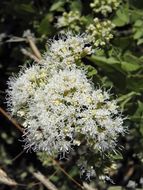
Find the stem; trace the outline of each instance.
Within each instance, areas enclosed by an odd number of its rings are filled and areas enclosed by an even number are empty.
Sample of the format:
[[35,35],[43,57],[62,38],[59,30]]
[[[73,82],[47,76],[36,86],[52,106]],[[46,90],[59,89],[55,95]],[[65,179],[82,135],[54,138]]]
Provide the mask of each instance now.
[[63,169],[65,168],[61,168],[63,167],[54,159],[52,159],[54,163],[58,166],[63,173],[72,181],[79,187],[82,189],[84,189],[84,187],[73,178]]
[[0,113],[1,113],[14,125],[19,131],[23,132],[23,131],[22,127],[18,124],[16,120],[9,115],[5,110],[4,112],[4,109],[0,107]]
[[35,55],[30,52],[29,52],[24,48],[22,48],[21,51],[22,53],[32,59],[36,62],[39,62],[39,60]]
[[47,189],[52,190],[58,190],[56,186],[47,178],[40,172],[32,172],[33,176],[41,182]]
[[25,149],[22,151],[11,160],[13,162],[19,158],[25,151]]
[[31,36],[27,36],[27,39],[33,52],[38,59],[41,59],[42,58],[41,54],[36,45],[34,42],[33,38]]

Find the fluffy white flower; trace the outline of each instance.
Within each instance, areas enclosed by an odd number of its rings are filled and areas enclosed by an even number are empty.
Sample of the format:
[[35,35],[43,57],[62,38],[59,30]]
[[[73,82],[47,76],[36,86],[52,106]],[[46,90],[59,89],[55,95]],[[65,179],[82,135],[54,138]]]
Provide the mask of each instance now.
[[9,81],[8,82],[9,89],[7,91],[8,94],[7,99],[9,108],[12,113],[13,114],[17,113],[20,110],[25,109],[27,104],[31,97],[33,97],[37,88],[40,86],[43,86],[46,81],[47,75],[48,77],[48,73],[47,69],[45,69],[38,65],[35,65],[29,68],[24,68],[22,69],[17,77],[11,77]]
[[122,114],[119,114],[118,107],[115,100],[110,100],[110,94],[101,88],[95,89],[91,81],[87,79],[86,72],[82,69],[77,68],[76,64],[82,57],[84,55],[91,53],[91,48],[86,48],[86,43],[85,36],[76,36],[68,35],[68,37],[57,40],[52,43],[49,49],[50,51],[41,62],[41,64],[25,69],[19,74],[17,78],[12,78],[9,83],[8,98],[8,104],[10,105],[12,113],[21,117],[24,121],[25,132],[24,136],[26,143],[25,148],[31,148],[35,151],[46,151],[50,154],[67,153],[75,146],[79,146],[84,142],[88,148],[89,147],[99,152],[102,151],[102,152],[115,149],[117,139],[120,133],[124,133]]
[[[85,72],[81,70],[76,68],[69,69],[61,70],[57,73],[56,71],[53,76],[47,80],[47,83],[43,85],[33,89],[33,93],[28,96],[28,93],[25,97],[30,98],[28,102],[26,102],[28,109],[26,114],[26,118],[27,124],[26,131],[27,143],[26,147],[32,147],[36,151],[40,150],[46,151],[50,154],[64,152],[62,153],[69,152],[72,147],[76,141],[80,142],[79,145],[83,141],[87,141],[87,145],[91,147],[100,151],[104,151],[115,148],[117,136],[124,131],[122,124],[122,118],[119,117],[117,109],[116,102],[109,100],[109,94],[101,89],[93,89],[93,86],[91,82],[87,80]],[[21,99],[19,99],[19,93],[17,99],[21,104]],[[22,98],[25,94],[24,90],[23,93]],[[27,85],[25,88],[27,89]],[[28,99],[24,99],[27,101]]]
[[59,62],[63,63],[62,64],[62,66],[67,65],[75,64],[75,62],[80,60],[83,57],[92,53],[93,51],[91,46],[89,46],[89,42],[87,38],[87,35],[83,34],[81,35],[77,35],[73,36],[73,34],[69,32],[67,35],[63,36],[61,36],[61,39],[52,41],[50,43],[48,58],[49,60],[49,55],[54,61]]

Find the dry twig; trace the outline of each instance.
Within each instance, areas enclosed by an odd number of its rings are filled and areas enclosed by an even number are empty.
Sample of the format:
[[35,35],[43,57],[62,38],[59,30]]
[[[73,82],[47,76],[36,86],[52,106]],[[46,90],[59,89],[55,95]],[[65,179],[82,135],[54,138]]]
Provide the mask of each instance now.
[[42,58],[41,54],[36,45],[34,42],[33,38],[31,37],[33,36],[27,36],[27,39],[32,50],[35,55],[38,59],[41,59]]
[[18,124],[16,120],[9,115],[4,109],[0,107],[0,113],[1,113],[13,124],[16,128],[22,132],[23,132],[23,131],[22,127]]
[[6,185],[12,186],[16,186],[17,184],[18,183],[14,180],[8,177],[8,176],[1,168],[0,170],[0,183],[2,183]]
[[40,172],[34,172],[32,173],[34,177],[40,181],[47,189],[52,190],[58,190],[56,186],[47,178]]
[[63,173],[72,181],[81,189],[84,189],[84,187],[79,183],[65,171],[64,168],[61,167],[61,166],[56,160],[52,159],[54,163],[55,164],[56,164]]
[[83,185],[85,189],[86,190],[98,190],[92,187],[88,184],[84,182],[83,181]]
[[33,54],[25,49],[26,48],[21,48],[21,52],[28,57],[36,62],[37,62],[41,61]]

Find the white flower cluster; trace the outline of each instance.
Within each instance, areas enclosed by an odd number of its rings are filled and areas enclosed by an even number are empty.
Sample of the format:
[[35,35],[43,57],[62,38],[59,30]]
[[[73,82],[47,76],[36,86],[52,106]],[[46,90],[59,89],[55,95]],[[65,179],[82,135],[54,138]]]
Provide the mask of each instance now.
[[[47,56],[46,54],[46,60],[47,60],[54,63],[53,64],[54,66],[56,61],[56,65],[59,64],[61,65],[61,68],[65,68],[65,65],[67,68],[67,65],[72,66],[70,65],[74,66],[76,62],[77,62],[82,59],[80,58],[87,56],[85,55],[90,55],[93,51],[91,46],[89,46],[89,41],[87,35],[84,34],[80,35],[73,36],[73,34],[69,32],[68,34],[69,35],[63,36],[58,40],[51,41],[50,45],[49,46],[49,52]],[[68,36],[68,39],[67,37]]]
[[25,115],[26,112],[24,111],[27,107],[27,104],[30,98],[33,97],[36,91],[39,87],[44,85],[45,82],[46,84],[46,79],[49,74],[48,75],[48,71],[46,68],[42,67],[39,65],[35,65],[29,68],[23,68],[20,72],[17,77],[11,77],[8,83],[9,87],[8,94],[8,106],[13,115],[16,115],[14,114],[21,116]]
[[107,20],[101,21],[97,18],[94,18],[93,24],[90,24],[87,28],[86,32],[88,33],[88,38],[90,42],[94,44],[95,47],[105,46],[109,41],[113,38],[112,31],[114,27],[114,25],[111,21]]
[[9,82],[8,97],[8,104],[13,114],[23,118],[23,125],[25,128],[25,142],[26,140],[25,148],[31,148],[35,151],[45,151],[49,154],[67,153],[75,146],[79,146],[83,143],[94,150],[103,152],[109,150],[109,149],[114,150],[119,133],[124,133],[123,120],[116,104],[116,100],[110,100],[110,94],[101,88],[95,89],[92,83],[86,76],[86,72],[82,69],[76,66],[77,61],[85,55],[92,53],[92,47],[86,47],[87,40],[85,36],[75,36],[69,35],[65,38],[53,41],[49,48],[49,52],[40,63],[39,65],[33,65],[32,67],[24,69],[20,73],[17,78],[11,78]]
[[121,2],[121,0],[95,0],[91,3],[90,4],[91,7],[95,13],[100,13],[104,15],[105,16],[107,16],[108,13],[110,13],[118,8]]
[[79,11],[72,11],[68,12],[64,12],[62,16],[58,17],[56,27],[59,28],[63,28],[63,29],[68,27],[69,29],[73,31],[78,32],[80,31],[80,25],[82,25],[82,21],[81,16]]

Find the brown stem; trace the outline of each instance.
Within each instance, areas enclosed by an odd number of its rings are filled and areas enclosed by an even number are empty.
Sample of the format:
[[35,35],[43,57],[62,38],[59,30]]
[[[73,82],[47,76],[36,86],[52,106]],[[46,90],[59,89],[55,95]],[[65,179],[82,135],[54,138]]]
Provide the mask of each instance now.
[[39,62],[40,61],[35,55],[28,51],[24,48],[21,48],[21,52],[25,55],[34,60],[35,62]]
[[13,162],[19,158],[25,151],[25,149],[23,150],[10,161]]
[[56,186],[47,178],[40,172],[32,172],[33,176],[41,182],[47,189],[52,190],[58,190]]
[[48,177],[49,181],[54,175],[55,177],[55,174],[57,174],[59,170],[57,169],[55,172]]
[[27,36],[27,39],[34,54],[38,59],[41,59],[42,58],[41,54],[36,45],[34,42],[33,38],[31,36]]
[[54,163],[55,164],[59,167],[62,172],[72,181],[79,187],[81,188],[79,189],[84,189],[84,187],[73,178],[63,169],[65,168],[61,168],[63,167],[54,159],[52,159]]
[[22,127],[18,124],[16,120],[9,115],[5,110],[4,112],[4,109],[0,107],[0,113],[1,113],[13,124],[16,128],[22,132],[23,132],[23,131]]

